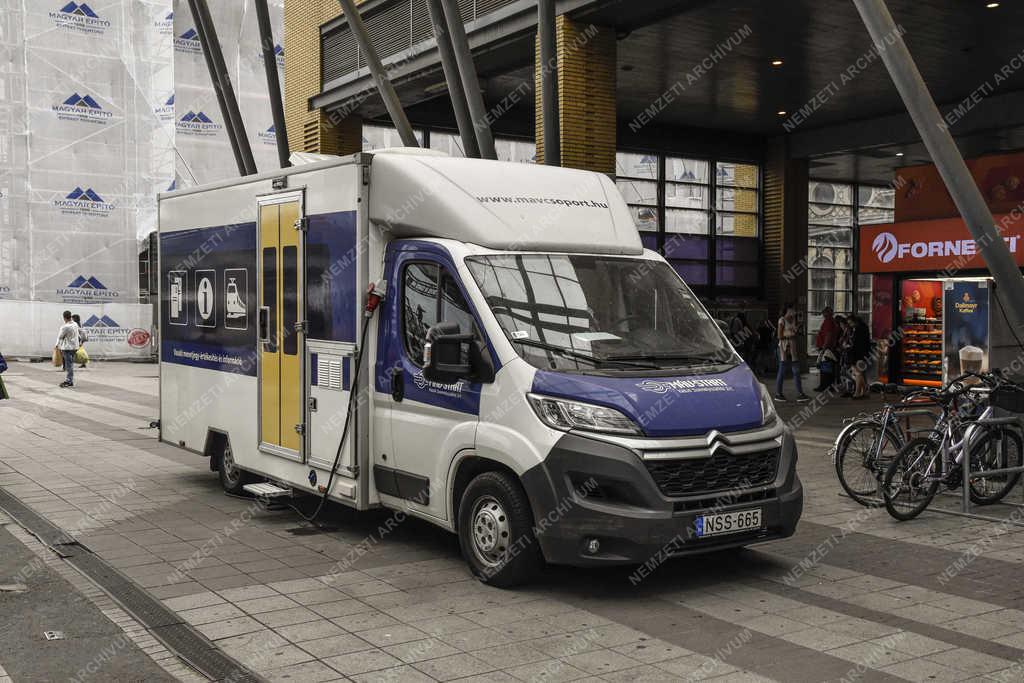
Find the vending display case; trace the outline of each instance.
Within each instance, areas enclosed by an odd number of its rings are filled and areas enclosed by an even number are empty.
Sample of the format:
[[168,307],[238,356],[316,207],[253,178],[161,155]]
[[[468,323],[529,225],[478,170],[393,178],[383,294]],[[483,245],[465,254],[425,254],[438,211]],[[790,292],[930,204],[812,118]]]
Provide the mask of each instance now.
[[908,279],[901,282],[900,314],[902,321],[903,338],[900,350],[898,374],[903,383],[930,386],[941,385],[943,377],[943,281],[939,279]]

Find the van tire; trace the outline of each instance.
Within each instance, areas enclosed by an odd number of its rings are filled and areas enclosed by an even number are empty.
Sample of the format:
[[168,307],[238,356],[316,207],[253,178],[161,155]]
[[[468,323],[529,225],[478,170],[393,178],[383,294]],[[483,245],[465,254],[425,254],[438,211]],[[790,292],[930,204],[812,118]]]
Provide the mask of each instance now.
[[497,587],[510,587],[527,582],[535,577],[543,565],[543,557],[533,531],[533,518],[528,500],[518,480],[507,472],[489,471],[477,475],[466,487],[458,507],[458,534],[462,553],[476,578],[485,584]]
[[224,491],[229,494],[241,496],[245,494],[243,487],[253,481],[253,475],[239,468],[234,462],[230,444],[226,443],[219,457],[217,466],[220,482]]

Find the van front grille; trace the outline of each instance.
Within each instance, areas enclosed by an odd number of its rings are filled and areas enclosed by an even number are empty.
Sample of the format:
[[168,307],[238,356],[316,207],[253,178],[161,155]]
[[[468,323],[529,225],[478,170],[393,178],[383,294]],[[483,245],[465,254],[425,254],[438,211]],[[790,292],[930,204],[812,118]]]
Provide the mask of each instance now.
[[723,491],[744,489],[771,484],[777,475],[781,448],[742,454],[733,454],[721,450],[708,458],[645,461],[645,465],[661,492],[667,497],[682,497]]

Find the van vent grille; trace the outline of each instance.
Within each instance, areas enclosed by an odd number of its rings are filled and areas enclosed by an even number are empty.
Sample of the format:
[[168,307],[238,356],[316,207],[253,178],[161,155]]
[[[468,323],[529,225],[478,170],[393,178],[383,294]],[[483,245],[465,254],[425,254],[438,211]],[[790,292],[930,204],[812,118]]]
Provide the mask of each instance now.
[[327,362],[327,381],[323,388],[334,389],[342,389],[342,362],[339,360],[332,360]]
[[709,458],[656,461],[645,461],[645,465],[662,493],[669,497],[679,497],[767,485],[774,481],[778,469],[780,449],[775,449],[739,455],[720,450]]

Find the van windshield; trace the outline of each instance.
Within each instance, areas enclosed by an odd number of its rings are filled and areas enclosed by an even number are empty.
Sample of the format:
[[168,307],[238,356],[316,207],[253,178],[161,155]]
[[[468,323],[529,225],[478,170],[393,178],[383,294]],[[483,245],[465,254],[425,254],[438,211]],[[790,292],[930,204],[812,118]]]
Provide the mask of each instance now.
[[739,362],[721,331],[680,277],[663,261],[605,256],[561,254],[503,254],[466,258],[467,265],[501,327],[523,358],[538,368],[562,370],[664,368]]

